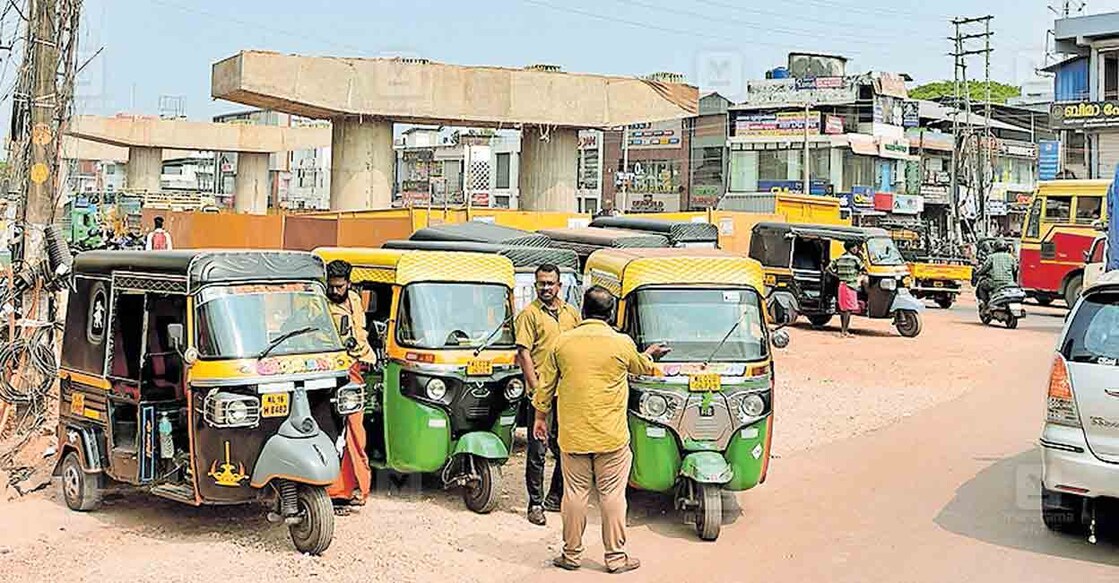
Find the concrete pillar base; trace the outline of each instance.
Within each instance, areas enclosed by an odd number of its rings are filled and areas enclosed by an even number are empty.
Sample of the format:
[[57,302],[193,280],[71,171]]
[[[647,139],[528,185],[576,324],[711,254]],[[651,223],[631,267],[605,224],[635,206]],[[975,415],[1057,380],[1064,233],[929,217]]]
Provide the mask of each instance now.
[[331,161],[330,204],[331,210],[358,210],[387,208],[391,207],[396,153],[393,146],[393,125],[391,121],[377,120],[363,120],[347,118],[333,120],[333,128]]
[[126,169],[126,187],[129,191],[140,192],[161,192],[162,158],[162,148],[132,147],[129,150],[129,158]]
[[555,128],[545,132],[539,126],[526,126],[522,132],[519,174],[519,209],[533,211],[578,212],[578,203],[576,193],[578,142],[578,133],[577,129]]
[[268,202],[271,191],[271,184],[269,168],[269,161],[270,155],[266,153],[242,153],[237,154],[237,163],[234,192],[234,207],[237,213],[262,214],[267,214]]

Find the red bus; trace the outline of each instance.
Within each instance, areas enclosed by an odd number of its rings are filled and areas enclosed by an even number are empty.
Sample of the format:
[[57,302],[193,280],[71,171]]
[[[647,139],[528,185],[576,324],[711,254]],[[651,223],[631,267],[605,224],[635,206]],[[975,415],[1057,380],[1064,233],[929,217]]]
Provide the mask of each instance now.
[[1062,299],[1071,307],[1079,297],[1082,289],[1086,253],[1099,233],[1094,226],[1105,217],[1106,196],[1110,180],[1058,180],[1042,182],[1032,200],[1023,223],[1020,254],[1020,274],[1022,287],[1042,305],[1047,305],[1056,299]]

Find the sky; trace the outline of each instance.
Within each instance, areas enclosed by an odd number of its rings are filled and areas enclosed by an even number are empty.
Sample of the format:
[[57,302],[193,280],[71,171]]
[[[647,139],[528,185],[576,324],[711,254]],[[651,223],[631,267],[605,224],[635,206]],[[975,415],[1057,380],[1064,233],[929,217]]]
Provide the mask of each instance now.
[[[783,65],[790,50],[848,56],[848,74],[872,70],[909,73],[918,83],[953,78],[950,18],[992,15],[992,78],[1017,85],[1032,78],[1044,55],[1045,39],[1054,17],[1043,0],[533,0],[136,0],[85,0],[82,62],[101,49],[82,71],[77,113],[109,115],[124,112],[157,115],[161,96],[182,96],[188,118],[200,120],[245,107],[210,98],[210,68],[213,63],[247,49],[330,56],[416,56],[446,63],[519,67],[536,63],[556,64],[566,71],[640,76],[656,71],[680,72],[700,88],[742,87],[740,81],[763,77],[766,70]],[[1085,14],[1119,11],[1119,0],[1088,0]],[[970,73],[982,75],[982,57],[971,57]]]

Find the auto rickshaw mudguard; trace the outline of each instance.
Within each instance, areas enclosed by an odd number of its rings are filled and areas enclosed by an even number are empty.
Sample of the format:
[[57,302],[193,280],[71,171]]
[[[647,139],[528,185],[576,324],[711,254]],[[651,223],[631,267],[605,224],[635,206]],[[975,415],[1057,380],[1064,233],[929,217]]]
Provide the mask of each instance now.
[[699,483],[723,485],[733,480],[733,470],[721,453],[707,451],[691,453],[684,457],[680,471],[681,475]]
[[922,302],[909,293],[908,290],[899,290],[895,296],[891,305],[890,313],[895,313],[901,310],[907,310],[917,312],[923,312],[925,308]]
[[62,461],[67,451],[76,451],[82,464],[82,469],[88,473],[101,473],[103,469],[102,459],[103,441],[99,428],[89,427],[71,423],[66,423],[59,426],[58,433],[57,458],[51,475],[59,475]]
[[463,435],[456,443],[452,455],[471,454],[487,459],[496,460],[504,462],[509,456],[509,451],[504,442],[496,434],[486,431],[474,431]]
[[278,434],[268,439],[258,458],[254,468],[250,484],[255,488],[262,488],[271,480],[279,478],[311,485],[328,485],[336,479],[340,471],[339,457],[334,445],[324,433],[316,428],[316,432],[308,437],[296,438]]

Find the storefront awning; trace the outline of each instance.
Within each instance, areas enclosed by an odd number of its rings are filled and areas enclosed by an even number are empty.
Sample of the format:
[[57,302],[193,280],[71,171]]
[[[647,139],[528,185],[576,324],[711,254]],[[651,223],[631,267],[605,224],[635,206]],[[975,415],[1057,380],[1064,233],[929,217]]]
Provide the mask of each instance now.
[[879,149],[874,136],[862,134],[851,133],[847,135],[848,142],[853,152],[857,154],[872,156],[879,156]]

